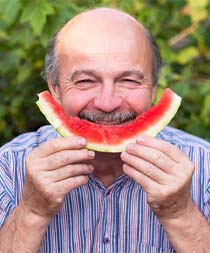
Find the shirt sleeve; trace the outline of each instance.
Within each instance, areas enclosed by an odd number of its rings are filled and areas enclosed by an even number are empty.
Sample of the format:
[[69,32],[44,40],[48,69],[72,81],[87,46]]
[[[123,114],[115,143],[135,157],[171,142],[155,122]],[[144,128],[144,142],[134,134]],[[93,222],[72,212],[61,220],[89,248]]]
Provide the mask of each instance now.
[[206,166],[205,170],[208,176],[207,179],[207,186],[205,191],[204,202],[204,214],[210,224],[210,151],[209,151],[206,156],[205,163],[204,163]]
[[3,153],[1,150],[0,153],[0,228],[2,227],[6,219],[9,215],[15,206],[14,198],[13,193],[13,186],[11,174],[11,170],[13,166],[13,165],[11,161],[13,160],[8,158],[10,158],[10,155],[7,153]]

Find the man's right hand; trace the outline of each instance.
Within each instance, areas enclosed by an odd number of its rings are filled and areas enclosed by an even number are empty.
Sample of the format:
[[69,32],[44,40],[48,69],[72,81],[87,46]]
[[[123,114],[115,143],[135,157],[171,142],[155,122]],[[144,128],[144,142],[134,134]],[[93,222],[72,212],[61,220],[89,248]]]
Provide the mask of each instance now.
[[48,141],[35,149],[27,156],[26,163],[26,178],[22,201],[22,205],[26,211],[37,215],[43,218],[50,219],[58,212],[62,205],[66,194],[72,190],[88,182],[88,174],[93,173],[93,166],[90,164],[90,160],[94,158],[95,154],[93,151],[89,151],[85,148],[86,142],[84,138],[78,137],[70,137],[68,138],[60,138]]

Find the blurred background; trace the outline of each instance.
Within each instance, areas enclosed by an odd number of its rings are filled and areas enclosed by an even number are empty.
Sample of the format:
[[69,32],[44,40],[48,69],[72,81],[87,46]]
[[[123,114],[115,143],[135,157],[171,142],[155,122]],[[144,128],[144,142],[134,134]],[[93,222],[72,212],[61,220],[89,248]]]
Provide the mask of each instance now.
[[119,8],[134,16],[150,30],[156,39],[161,51],[164,61],[164,65],[160,79],[157,100],[164,88],[169,87],[183,97],[182,105],[170,125],[186,131],[210,141],[210,0],[204,0],[133,0],[101,0],[97,1],[67,0],[0,0],[0,146],[15,136],[23,132],[36,130],[40,126],[47,123],[35,104],[38,92],[47,89],[47,85],[42,79],[40,75],[49,38],[68,20],[76,14],[88,8],[98,7],[102,6]]

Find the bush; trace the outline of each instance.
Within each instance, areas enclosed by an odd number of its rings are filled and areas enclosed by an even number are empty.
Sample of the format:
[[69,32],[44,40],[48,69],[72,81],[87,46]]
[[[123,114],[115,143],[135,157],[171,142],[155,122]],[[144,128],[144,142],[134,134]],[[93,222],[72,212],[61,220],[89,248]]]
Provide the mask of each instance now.
[[36,93],[48,88],[40,76],[43,66],[43,62],[49,38],[68,20],[76,14],[87,8],[99,6],[116,7],[129,13],[145,24],[147,28],[151,30],[159,45],[165,63],[159,83],[158,96],[163,88],[170,87],[184,98],[181,108],[172,123],[173,126],[210,140],[210,61],[210,20],[208,15],[210,8],[209,0],[179,0],[175,1],[169,0],[148,1],[122,0],[82,1],[76,0],[72,1],[60,0],[55,1],[41,0],[32,1],[22,0],[0,0],[0,90],[0,134],[1,138],[0,145],[21,133],[34,130],[47,122],[38,110],[35,104],[37,98]]

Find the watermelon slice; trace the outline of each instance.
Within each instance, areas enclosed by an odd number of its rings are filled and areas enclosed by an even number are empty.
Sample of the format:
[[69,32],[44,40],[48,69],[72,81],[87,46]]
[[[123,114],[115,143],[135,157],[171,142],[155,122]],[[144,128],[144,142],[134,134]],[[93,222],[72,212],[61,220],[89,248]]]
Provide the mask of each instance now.
[[44,91],[38,94],[39,100],[36,102],[39,108],[49,122],[63,137],[72,136],[84,136],[87,140],[87,148],[93,150],[101,152],[111,152],[115,153],[124,151],[128,143],[135,142],[137,137],[143,134],[147,135],[154,136],[168,124],[176,113],[181,103],[181,98],[171,90],[168,87],[164,92],[159,102],[148,110],[136,118],[135,120],[128,124],[124,125],[101,125],[79,119],[78,117],[68,117],[61,106],[55,101],[48,91]]

